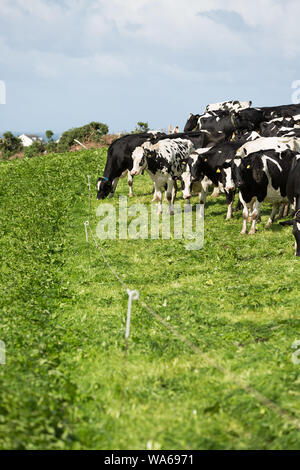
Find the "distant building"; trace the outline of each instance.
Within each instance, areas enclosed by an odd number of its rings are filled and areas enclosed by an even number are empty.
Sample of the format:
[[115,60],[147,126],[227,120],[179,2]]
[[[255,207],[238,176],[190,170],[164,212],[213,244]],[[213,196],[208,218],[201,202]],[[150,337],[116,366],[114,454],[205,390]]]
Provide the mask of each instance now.
[[35,141],[43,142],[43,140],[41,136],[30,134],[23,134],[18,137],[21,139],[22,144],[24,147],[28,147],[32,145]]

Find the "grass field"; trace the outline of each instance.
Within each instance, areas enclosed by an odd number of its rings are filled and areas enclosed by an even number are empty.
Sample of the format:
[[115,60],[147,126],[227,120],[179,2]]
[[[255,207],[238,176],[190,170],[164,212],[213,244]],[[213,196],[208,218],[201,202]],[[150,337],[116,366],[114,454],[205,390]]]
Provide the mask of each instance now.
[[[105,264],[98,250],[90,243],[90,267],[83,223],[88,217],[87,174],[92,175],[92,196],[91,227],[94,233],[97,222],[96,209],[102,202],[96,201],[96,178],[104,168],[106,151],[102,149],[2,163],[0,167],[0,200],[1,208],[0,245],[1,307],[0,339],[6,343],[6,365],[0,365],[0,449],[300,449],[300,427],[288,417],[300,418],[300,366],[292,363],[293,342],[300,339],[300,265],[294,254],[294,242],[290,228],[283,228],[276,224],[267,232],[263,227],[271,209],[264,207],[262,221],[255,237],[240,236],[241,214],[236,214],[232,221],[225,221],[226,207],[222,196],[216,202],[209,197],[205,223],[205,245],[202,251],[186,251],[184,240],[108,240],[99,242],[111,264],[130,288],[139,290],[142,299],[156,311],[171,327],[199,349],[197,354],[138,303],[133,303],[132,328],[128,354],[126,390],[121,413],[121,400],[124,381],[124,334],[128,295]],[[135,179],[135,196],[130,202],[150,203],[151,182],[147,176]],[[242,389],[231,377],[237,377],[289,414],[272,409],[249,390]],[[117,194],[127,195],[127,183],[125,179],[118,185]]]

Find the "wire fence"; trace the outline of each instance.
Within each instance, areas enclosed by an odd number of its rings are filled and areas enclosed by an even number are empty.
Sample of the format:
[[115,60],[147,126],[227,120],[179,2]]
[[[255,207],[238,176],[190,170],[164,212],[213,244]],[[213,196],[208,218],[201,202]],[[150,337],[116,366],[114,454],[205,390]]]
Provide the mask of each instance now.
[[[202,363],[208,365],[221,373],[229,381],[236,385],[254,398],[262,405],[269,409],[279,417],[300,431],[300,420],[289,411],[281,407],[276,403],[263,395],[263,394],[247,383],[245,379],[233,373],[228,369],[220,364],[213,358],[209,354],[204,352],[187,338],[176,330],[176,328],[171,325],[158,313],[142,299],[140,294],[136,290],[132,290],[122,278],[110,262],[105,254],[103,248],[99,245],[88,220],[85,224],[86,234],[89,229],[95,247],[100,254],[104,262],[114,276],[128,295],[129,296],[125,338],[124,369],[124,377],[122,390],[121,409],[122,410],[124,400],[127,376],[128,341],[129,337],[132,299],[136,300],[142,307],[177,339],[183,343],[196,354],[198,355]],[[90,200],[91,196],[90,191],[90,179],[89,182],[89,221],[90,219]],[[87,244],[89,244],[88,236],[86,235]]]

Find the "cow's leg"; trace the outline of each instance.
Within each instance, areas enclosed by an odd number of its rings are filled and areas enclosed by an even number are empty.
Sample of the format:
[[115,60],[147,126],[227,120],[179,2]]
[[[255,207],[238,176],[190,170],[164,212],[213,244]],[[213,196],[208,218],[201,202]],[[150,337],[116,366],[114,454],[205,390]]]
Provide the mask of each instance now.
[[119,177],[117,178],[115,178],[112,183],[112,187],[111,192],[109,195],[109,198],[112,198],[114,195],[119,179]]
[[247,235],[247,226],[249,213],[248,206],[244,200],[241,194],[240,192],[239,197],[243,207],[243,224],[241,234],[245,235],[246,233]]
[[128,171],[128,179],[129,193],[129,197],[133,197],[133,188],[132,190],[133,183],[133,179],[134,177],[132,176],[130,171]]
[[153,202],[157,202],[159,199],[157,193],[157,191],[154,185],[154,195],[152,201]]
[[220,189],[217,187],[215,187],[213,192],[211,196],[212,198],[216,198],[219,197],[220,193]]
[[300,196],[298,196],[296,201],[295,208],[296,212],[294,220],[293,230],[293,234],[295,238],[295,255],[298,257],[300,257]]
[[288,203],[286,204],[285,204],[283,212],[283,216],[284,218],[288,216],[290,208],[290,204]]
[[207,188],[206,187],[202,185],[201,191],[199,195],[200,204],[205,205],[206,203],[208,192]]
[[228,206],[227,214],[226,219],[227,220],[228,220],[232,219],[233,215],[233,205],[235,197],[235,191],[231,191],[228,193],[226,193],[226,198]]
[[157,212],[159,216],[163,211],[162,206],[162,191],[160,186],[158,186],[155,182],[155,189],[156,201],[158,201],[158,210]]
[[242,210],[242,205],[240,200],[239,200],[234,210],[234,212],[238,212],[238,211]]
[[174,202],[176,194],[176,190],[175,187],[174,182],[171,178],[170,180],[168,180],[167,186],[166,197],[169,204],[169,211],[170,215],[174,215]]
[[261,204],[260,202],[256,200],[253,208],[251,216],[252,222],[251,228],[249,232],[249,235],[254,235],[256,231],[256,222],[259,215],[260,214]]
[[278,215],[277,220],[281,220],[283,217],[284,212],[286,204],[285,206],[285,203],[281,203],[280,208]]
[[270,228],[274,221],[275,217],[279,211],[279,208],[280,204],[278,203],[274,203],[273,205],[272,212],[269,219],[268,220],[266,225],[265,228],[268,229]]
[[199,195],[200,204],[202,208],[201,211],[202,216],[204,217],[205,207],[206,202],[209,190],[209,184],[202,181],[201,187],[201,191]]
[[187,199],[187,202],[185,206],[184,207],[184,212],[188,213],[192,212],[192,207],[191,200],[189,199]]

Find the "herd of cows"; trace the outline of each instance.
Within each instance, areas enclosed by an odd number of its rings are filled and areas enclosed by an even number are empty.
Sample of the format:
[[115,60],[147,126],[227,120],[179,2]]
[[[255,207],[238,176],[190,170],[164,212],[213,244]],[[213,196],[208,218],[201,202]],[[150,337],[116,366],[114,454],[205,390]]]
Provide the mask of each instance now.
[[109,148],[103,177],[98,179],[97,188],[97,199],[103,199],[114,194],[120,177],[127,174],[131,197],[133,194],[132,189],[133,177],[147,171],[154,183],[154,201],[158,201],[158,212],[162,211],[162,192],[165,188],[171,214],[177,190],[177,181],[181,182],[183,198],[189,201],[194,191],[199,192],[200,203],[204,204],[210,187],[213,186],[225,194],[228,206],[227,219],[232,217],[235,194],[239,193],[239,203],[243,209],[243,221],[242,234],[246,234],[249,220],[251,224],[249,234],[254,234],[256,230],[256,223],[260,216],[262,202],[271,202],[273,208],[266,227],[270,227],[278,213],[287,215],[290,209],[293,218],[281,223],[285,225],[292,225],[296,244],[296,255],[300,257],[300,104],[257,108],[251,107],[252,102],[231,101],[207,106],[204,114],[190,115],[184,128],[184,132],[170,135],[159,132],[126,135],[116,140]]

